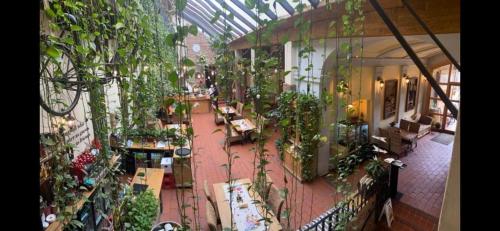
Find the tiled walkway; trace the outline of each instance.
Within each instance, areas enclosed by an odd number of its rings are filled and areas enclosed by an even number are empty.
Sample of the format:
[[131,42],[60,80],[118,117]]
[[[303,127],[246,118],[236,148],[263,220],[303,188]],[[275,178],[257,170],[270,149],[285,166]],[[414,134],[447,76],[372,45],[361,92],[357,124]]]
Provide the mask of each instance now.
[[400,159],[409,166],[399,172],[398,191],[403,194],[400,201],[418,209],[435,217],[439,218],[451,157],[453,142],[447,146],[430,140],[440,133],[433,132],[418,140],[418,147],[406,156]]
[[[196,170],[196,177],[195,188],[200,199],[198,204],[200,205],[199,214],[201,226],[202,230],[209,230],[205,218],[205,205],[206,199],[203,192],[203,182],[207,180],[213,196],[213,184],[227,181],[226,170],[221,166],[227,162],[227,157],[225,153],[222,149],[222,143],[225,135],[221,132],[212,133],[218,128],[223,129],[223,126],[216,126],[214,122],[213,114],[193,114],[193,124],[196,137],[194,143]],[[305,184],[300,184],[287,173],[287,188],[294,192],[291,206],[292,210],[291,221],[291,227],[300,227],[330,208],[334,205],[333,194],[334,190],[325,179],[320,177],[312,182]],[[250,149],[256,145],[249,143],[243,145],[236,143],[231,146],[231,151],[240,157],[233,166],[233,175],[237,178],[252,178],[253,170],[254,153]],[[278,157],[274,142],[279,134],[274,134],[272,138],[267,142],[266,147],[269,151],[269,163],[266,168],[271,171],[268,174],[276,185],[280,188],[285,187],[284,178],[284,170]],[[169,189],[162,191],[163,197],[164,210],[160,218],[162,221],[169,220],[180,221],[176,197],[176,190]],[[187,209],[189,216],[194,219],[193,213],[191,209]],[[190,190],[186,190],[186,195],[191,195]],[[192,200],[187,202],[193,206]],[[292,183],[294,189],[291,190]]]
[[[451,153],[452,144],[446,146],[429,140],[435,135],[428,135],[419,141],[418,149],[401,159],[409,166],[400,172],[399,181],[399,191],[403,193],[402,202],[434,216],[438,218],[441,205]],[[205,215],[205,205],[206,199],[203,192],[203,183],[206,179],[213,194],[212,184],[227,181],[226,170],[221,166],[227,162],[227,156],[222,150],[222,144],[224,137],[222,132],[212,133],[218,128],[223,129],[223,126],[216,126],[213,121],[213,114],[193,114],[193,124],[196,137],[194,143],[194,162],[196,166],[196,180],[194,188],[199,199],[199,223],[202,230],[208,230]],[[300,184],[287,173],[287,188],[295,193],[291,195],[292,200],[291,228],[297,228],[307,223],[334,205],[334,189],[324,178],[320,177],[310,183]],[[395,201],[394,208],[396,218],[395,224],[391,230],[430,230],[434,229],[411,229],[421,223],[414,223],[418,220],[424,221],[430,224],[429,227],[436,226],[438,220],[419,212],[406,212],[415,210],[403,204],[399,206]],[[234,178],[252,178],[253,170],[254,153],[250,149],[255,146],[249,143],[243,145],[237,144],[231,145],[232,149],[239,157],[233,167]],[[284,170],[278,157],[274,142],[278,135],[274,134],[265,146],[270,152],[269,159],[270,163],[267,167],[270,176],[275,184],[280,188],[285,187],[284,179]],[[164,189],[162,193],[163,197],[163,212],[160,217],[161,221],[171,220],[179,223],[180,219],[175,189]],[[194,205],[191,190],[186,190],[187,204]],[[187,209],[187,214],[192,220],[192,227],[194,227],[194,217],[192,207]],[[412,215],[420,218],[412,219]],[[177,196],[182,196],[178,190]]]

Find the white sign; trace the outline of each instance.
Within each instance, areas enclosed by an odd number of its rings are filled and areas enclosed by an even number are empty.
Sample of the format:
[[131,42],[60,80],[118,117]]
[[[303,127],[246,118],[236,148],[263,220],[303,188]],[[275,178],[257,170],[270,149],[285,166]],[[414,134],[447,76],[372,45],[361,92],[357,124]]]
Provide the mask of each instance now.
[[391,228],[391,225],[394,219],[394,217],[392,205],[391,199],[390,198],[385,202],[382,213],[380,215],[378,220],[380,221],[380,220],[385,213],[386,217],[387,223],[389,228]]

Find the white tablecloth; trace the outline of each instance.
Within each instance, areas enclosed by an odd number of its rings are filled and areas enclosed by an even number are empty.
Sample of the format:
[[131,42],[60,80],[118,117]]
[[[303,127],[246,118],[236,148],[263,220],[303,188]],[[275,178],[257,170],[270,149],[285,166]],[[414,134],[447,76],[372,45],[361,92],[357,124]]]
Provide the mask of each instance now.
[[[234,187],[232,195],[232,206],[230,206],[232,210],[233,217],[233,221],[237,230],[242,231],[264,231],[265,229],[264,221],[258,221],[263,218],[258,211],[256,205],[252,202],[253,200],[250,196],[246,185],[234,184],[233,187]],[[224,187],[225,197],[229,201],[229,186],[227,183]],[[242,198],[242,202],[237,202],[238,194]],[[245,208],[240,208],[240,206],[245,204],[248,206]]]

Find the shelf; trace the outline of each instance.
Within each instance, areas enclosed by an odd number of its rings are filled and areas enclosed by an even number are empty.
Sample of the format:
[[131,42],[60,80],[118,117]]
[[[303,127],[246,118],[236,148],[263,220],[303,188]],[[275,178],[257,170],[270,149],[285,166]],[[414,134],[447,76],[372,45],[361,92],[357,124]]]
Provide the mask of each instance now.
[[[94,193],[97,188],[99,188],[101,181],[95,183],[95,185],[91,191],[83,192],[82,198],[75,204],[70,206],[66,206],[66,211],[68,211],[72,213],[73,214],[79,211],[83,206],[89,197]],[[51,223],[46,230],[47,231],[61,231],[63,228],[64,224],[60,221],[56,221],[52,223]],[[118,161],[120,157],[119,155],[115,155],[111,157],[110,161],[110,165],[113,166],[118,163],[120,163]],[[103,173],[98,174],[100,175],[103,174]],[[104,174],[107,174],[107,172],[105,173]]]

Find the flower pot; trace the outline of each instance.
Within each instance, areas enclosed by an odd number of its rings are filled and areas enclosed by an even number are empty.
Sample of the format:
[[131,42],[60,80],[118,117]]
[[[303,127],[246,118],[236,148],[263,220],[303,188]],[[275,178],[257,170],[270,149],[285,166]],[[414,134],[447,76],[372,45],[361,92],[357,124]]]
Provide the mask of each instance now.
[[51,210],[51,214],[58,214],[59,210],[57,206],[55,204],[51,204],[50,206]]

